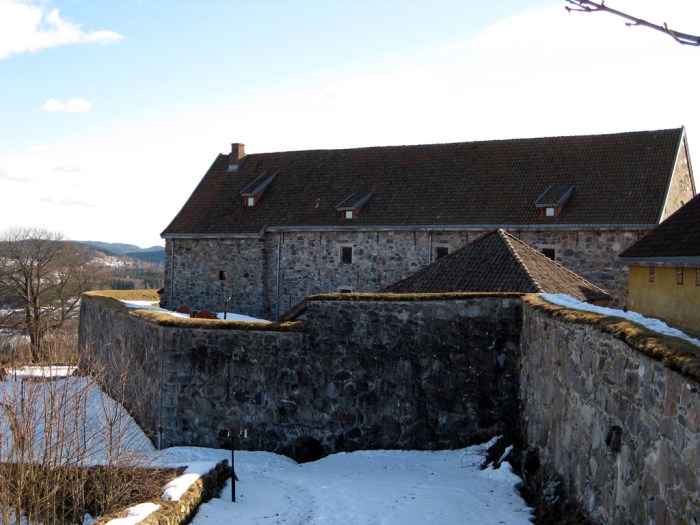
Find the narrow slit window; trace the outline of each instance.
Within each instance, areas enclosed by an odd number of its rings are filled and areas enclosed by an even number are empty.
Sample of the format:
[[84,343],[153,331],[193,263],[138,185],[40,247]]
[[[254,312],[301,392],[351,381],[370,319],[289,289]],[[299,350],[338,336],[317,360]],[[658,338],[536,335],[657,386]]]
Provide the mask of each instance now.
[[552,260],[556,260],[556,250],[553,248],[542,248],[541,253]]
[[677,267],[677,283],[678,285],[682,285],[683,284],[683,280],[684,268],[682,267]]
[[652,283],[655,282],[655,267],[651,266],[650,266],[648,270],[648,281]]
[[219,280],[224,281],[225,281],[227,276],[226,275],[226,271],[224,270],[220,270],[219,273]]
[[353,263],[352,262],[352,247],[343,247],[341,251],[341,259],[342,263],[349,264]]

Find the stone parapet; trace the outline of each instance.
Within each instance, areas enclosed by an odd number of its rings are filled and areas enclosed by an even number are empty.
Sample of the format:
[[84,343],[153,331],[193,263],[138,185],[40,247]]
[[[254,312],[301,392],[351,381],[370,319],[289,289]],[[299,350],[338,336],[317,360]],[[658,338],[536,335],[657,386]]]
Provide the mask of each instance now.
[[525,442],[538,449],[542,463],[565,480],[567,492],[576,498],[595,523],[692,523],[700,520],[699,474],[700,470],[700,387],[695,375],[699,352],[680,342],[669,341],[619,320],[575,312],[529,300],[523,310],[522,355],[520,393]]
[[155,386],[150,402],[135,416],[163,446],[178,445],[221,446],[216,429],[233,426],[247,430],[247,438],[241,441],[241,448],[276,451],[298,456],[297,448],[312,439],[323,453],[366,448],[398,448],[433,449],[464,446],[506,431],[517,418],[517,373],[520,305],[518,296],[457,294],[461,299],[409,300],[332,300],[311,300],[307,309],[304,333],[235,329],[235,323],[185,326],[156,324],[138,313],[124,311],[87,294],[83,299],[81,325],[81,347],[87,352],[89,345],[104,364],[118,362],[148,376],[147,383]]

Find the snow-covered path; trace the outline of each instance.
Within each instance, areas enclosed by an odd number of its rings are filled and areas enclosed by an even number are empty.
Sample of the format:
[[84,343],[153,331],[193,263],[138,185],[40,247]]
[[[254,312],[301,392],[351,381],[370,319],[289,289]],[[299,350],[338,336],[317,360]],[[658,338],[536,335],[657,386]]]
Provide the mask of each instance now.
[[[327,525],[484,524],[529,525],[530,510],[514,488],[518,480],[506,463],[499,469],[479,470],[485,447],[480,446],[454,451],[363,451],[335,454],[313,463],[299,464],[285,457],[263,452],[236,452],[236,471],[240,480],[236,484],[237,503],[231,503],[231,484],[230,480],[221,496],[202,506],[193,521],[194,525],[274,525],[278,524],[293,525],[322,524]],[[182,463],[229,458],[230,451],[177,447],[159,453],[159,462]]]

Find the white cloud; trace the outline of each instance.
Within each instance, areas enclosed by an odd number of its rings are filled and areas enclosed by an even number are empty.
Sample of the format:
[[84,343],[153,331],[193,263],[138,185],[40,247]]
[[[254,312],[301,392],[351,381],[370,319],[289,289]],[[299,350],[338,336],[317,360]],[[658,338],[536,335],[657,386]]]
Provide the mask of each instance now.
[[56,171],[68,173],[78,173],[82,172],[82,168],[79,165],[75,164],[64,164],[57,166],[53,169]]
[[50,99],[42,106],[45,111],[52,112],[80,113],[89,111],[92,107],[92,103],[82,98],[70,98],[67,102],[63,103],[55,99]]
[[123,38],[119,33],[104,30],[88,32],[83,31],[80,25],[67,21],[61,17],[58,8],[46,12],[44,6],[36,5],[15,0],[0,0],[0,59],[6,59],[12,55],[71,44],[80,43],[107,43],[119,41]]
[[28,183],[32,180],[30,178],[14,176],[8,172],[5,168],[0,167],[0,180],[12,182]]
[[40,200],[41,202],[52,205],[74,207],[76,206],[81,207],[86,207],[90,208],[95,207],[95,205],[84,201],[73,199],[62,197],[64,198],[42,197]]

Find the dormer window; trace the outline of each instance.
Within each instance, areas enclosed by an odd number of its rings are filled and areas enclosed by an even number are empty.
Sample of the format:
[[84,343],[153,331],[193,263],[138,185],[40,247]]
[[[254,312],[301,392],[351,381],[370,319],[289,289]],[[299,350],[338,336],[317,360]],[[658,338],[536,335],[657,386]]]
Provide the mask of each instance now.
[[277,172],[270,174],[267,172],[256,178],[249,184],[241,190],[240,194],[243,198],[243,203],[245,207],[255,207],[269,185],[274,179],[277,174]]
[[575,186],[564,184],[549,185],[535,200],[534,203],[540,217],[549,218],[555,218],[559,217],[565,204],[573,192]]
[[356,194],[351,194],[344,198],[336,205],[336,209],[341,213],[341,217],[345,220],[352,220],[357,218],[363,205],[367,203],[373,194],[369,193],[358,199]]

